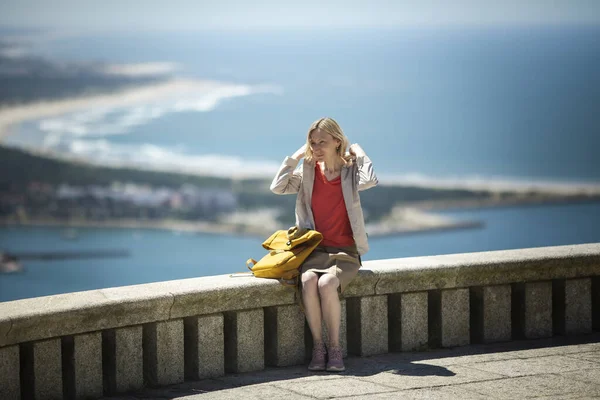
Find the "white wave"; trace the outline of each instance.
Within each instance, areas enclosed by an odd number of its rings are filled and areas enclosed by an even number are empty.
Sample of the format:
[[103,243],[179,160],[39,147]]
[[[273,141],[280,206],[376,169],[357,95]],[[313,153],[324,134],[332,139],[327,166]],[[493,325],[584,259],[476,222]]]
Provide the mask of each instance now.
[[75,140],[69,143],[67,154],[79,159],[83,159],[96,164],[114,166],[124,166],[156,170],[178,172],[202,175],[235,178],[271,178],[279,168],[279,163],[270,161],[258,160],[249,160],[244,157],[231,156],[216,154],[188,154],[181,146],[170,148],[161,147],[152,144],[130,145],[118,145],[105,140]]
[[23,58],[29,55],[29,51],[28,49],[24,47],[14,46],[8,46],[4,48],[0,48],[0,56],[7,58],[16,59]]
[[263,93],[280,95],[282,91],[281,87],[266,85],[243,85],[215,83],[203,91],[194,91],[183,86],[158,98],[125,105],[103,105],[56,117],[43,119],[38,122],[38,129],[53,140],[58,136],[82,137],[87,136],[102,136],[126,134],[134,127],[144,125],[169,113],[184,112],[209,112],[215,109],[223,100]]
[[506,191],[525,192],[532,191],[558,193],[567,193],[600,194],[600,182],[588,181],[575,181],[553,180],[533,178],[520,178],[500,176],[488,176],[474,175],[439,177],[434,177],[419,173],[408,173],[406,174],[379,174],[379,180],[381,184],[424,187],[429,188],[452,189],[478,190],[495,192]]
[[146,63],[116,64],[111,64],[103,67],[102,71],[107,74],[134,77],[142,77],[162,75],[173,73],[180,69],[180,67],[177,63],[165,62],[150,62]]
[[199,99],[188,99],[177,101],[173,107],[175,111],[195,111],[204,112],[213,110],[221,100],[229,98],[245,96],[260,92],[260,90],[256,91],[252,87],[243,85],[237,86],[226,86],[215,89],[215,90]]

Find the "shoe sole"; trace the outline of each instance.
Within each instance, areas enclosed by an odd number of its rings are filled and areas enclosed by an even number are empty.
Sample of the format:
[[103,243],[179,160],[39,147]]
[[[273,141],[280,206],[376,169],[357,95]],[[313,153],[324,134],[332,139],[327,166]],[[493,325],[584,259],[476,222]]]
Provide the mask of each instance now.
[[330,367],[326,369],[326,371],[331,372],[341,372],[345,371],[345,367],[337,368],[339,367]]
[[327,369],[324,367],[308,367],[308,370],[311,371],[324,371]]

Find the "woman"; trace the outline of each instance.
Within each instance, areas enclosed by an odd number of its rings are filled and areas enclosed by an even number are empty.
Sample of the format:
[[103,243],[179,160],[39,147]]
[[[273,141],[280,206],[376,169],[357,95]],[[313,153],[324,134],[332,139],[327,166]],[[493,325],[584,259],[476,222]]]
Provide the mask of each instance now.
[[[321,118],[312,124],[307,135],[307,142],[290,157],[286,157],[271,185],[271,190],[277,194],[288,194],[297,193],[296,206],[296,225],[300,228],[315,229],[324,235],[322,242],[305,261],[301,269],[302,296],[306,317],[313,339],[312,359],[308,368],[313,371],[345,371],[340,343],[341,308],[339,296],[356,275],[361,265],[360,256],[368,252],[368,244],[358,191],[373,187],[378,183],[371,161],[357,143],[348,147],[349,142],[337,122],[330,118]],[[327,348],[323,342],[321,327],[324,319],[329,336]],[[301,158],[305,159],[302,168],[295,170]]]

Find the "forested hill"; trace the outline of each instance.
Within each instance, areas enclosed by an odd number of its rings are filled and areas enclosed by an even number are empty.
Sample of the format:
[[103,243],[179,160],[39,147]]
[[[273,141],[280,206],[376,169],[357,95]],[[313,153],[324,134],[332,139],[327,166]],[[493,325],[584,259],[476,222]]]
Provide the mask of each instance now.
[[129,182],[153,186],[178,187],[187,183],[203,187],[220,188],[226,188],[231,186],[231,179],[179,174],[175,173],[141,170],[130,168],[116,168],[96,166],[82,162],[71,162],[45,156],[38,155],[21,150],[0,145],[0,188],[7,189],[8,187],[25,189],[30,183],[35,182],[47,183],[55,185],[64,183],[76,186],[95,185],[109,185],[114,182]]

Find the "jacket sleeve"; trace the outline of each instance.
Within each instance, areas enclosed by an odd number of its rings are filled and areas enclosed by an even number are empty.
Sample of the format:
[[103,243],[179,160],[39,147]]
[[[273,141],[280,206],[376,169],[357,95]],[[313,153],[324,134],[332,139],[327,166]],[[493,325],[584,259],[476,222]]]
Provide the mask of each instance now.
[[270,189],[273,193],[282,195],[285,194],[293,194],[298,193],[302,179],[302,169],[296,170],[299,161],[290,157],[286,157],[271,184]]
[[373,167],[372,162],[361,147],[357,144],[352,144],[351,149],[356,156],[357,174],[357,178],[358,182],[357,185],[359,191],[370,189],[378,184],[378,179],[374,171]]

